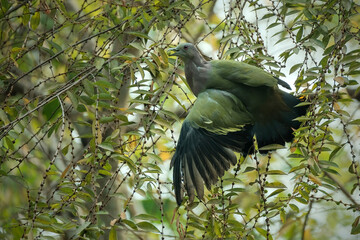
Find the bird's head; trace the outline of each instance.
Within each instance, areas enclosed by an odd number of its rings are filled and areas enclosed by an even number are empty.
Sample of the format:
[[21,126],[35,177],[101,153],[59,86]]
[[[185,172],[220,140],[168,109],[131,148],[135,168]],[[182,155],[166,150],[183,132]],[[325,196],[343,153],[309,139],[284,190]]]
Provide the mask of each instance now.
[[183,44],[179,44],[177,47],[168,49],[170,50],[167,51],[172,53],[170,53],[170,56],[177,56],[186,62],[187,60],[191,60],[195,57],[199,56],[199,54],[197,50],[193,44],[189,43],[181,43]]

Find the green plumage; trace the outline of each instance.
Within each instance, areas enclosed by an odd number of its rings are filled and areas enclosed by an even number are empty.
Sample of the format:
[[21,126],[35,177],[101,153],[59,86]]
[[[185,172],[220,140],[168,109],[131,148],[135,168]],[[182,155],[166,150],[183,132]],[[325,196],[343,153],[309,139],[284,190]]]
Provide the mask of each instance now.
[[293,130],[299,127],[300,123],[292,120],[306,113],[306,107],[295,108],[301,100],[279,89],[278,85],[290,88],[287,83],[256,67],[241,62],[224,60],[205,61],[192,44],[184,43],[173,49],[174,55],[179,57],[185,62],[185,75],[192,92],[198,97],[193,107],[183,123],[176,151],[171,162],[171,167],[174,167],[173,173],[174,187],[177,202],[180,206],[183,198],[182,181],[191,202],[195,196],[195,190],[200,200],[204,196],[204,184],[209,189],[232,165],[236,164],[236,159],[234,154],[231,150],[241,153],[245,156],[254,152],[253,139],[255,135],[259,147],[271,144],[284,144],[293,138]]
[[229,83],[229,86],[236,84],[243,84],[252,87],[258,87],[262,86],[273,87],[277,87],[277,79],[270,74],[254,66],[244,63],[235,61],[227,60],[215,60],[210,62],[211,68],[209,79],[209,84],[222,85],[225,83]]
[[248,124],[253,122],[251,115],[246,109],[242,102],[231,93],[214,89],[209,89],[209,90],[202,92],[199,94],[195,104],[190,112],[187,117],[186,120],[190,122],[194,127],[198,128],[199,127],[205,129],[210,132],[223,135],[229,132],[234,132],[242,130],[245,124]]

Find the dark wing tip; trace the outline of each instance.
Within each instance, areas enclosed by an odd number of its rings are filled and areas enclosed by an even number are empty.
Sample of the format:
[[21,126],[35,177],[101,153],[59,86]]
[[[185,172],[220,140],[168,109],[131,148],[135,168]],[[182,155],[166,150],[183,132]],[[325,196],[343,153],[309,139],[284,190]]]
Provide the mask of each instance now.
[[185,121],[182,127],[176,151],[171,161],[171,167],[173,167],[173,183],[177,204],[180,206],[183,200],[183,194],[182,185],[185,189],[191,203],[194,200],[196,195],[199,199],[203,199],[204,195],[204,185],[210,190],[212,185],[216,183],[220,177],[222,177],[229,168],[237,163],[237,159],[235,155],[230,149],[241,150],[245,143],[237,138],[244,135],[240,134],[218,135],[211,133],[204,129],[192,127],[190,123]]
[[278,85],[279,85],[287,89],[291,90],[291,86],[286,82],[285,81],[280,79],[281,78],[275,77],[278,81]]

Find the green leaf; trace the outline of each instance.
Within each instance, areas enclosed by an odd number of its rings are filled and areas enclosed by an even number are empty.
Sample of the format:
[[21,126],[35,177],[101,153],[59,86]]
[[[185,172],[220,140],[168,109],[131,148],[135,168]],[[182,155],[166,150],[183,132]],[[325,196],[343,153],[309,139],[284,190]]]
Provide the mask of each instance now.
[[308,18],[306,19],[310,19],[309,20],[313,18],[313,16],[309,10],[308,9],[304,9],[303,14],[304,12],[304,15]]
[[117,232],[115,226],[112,226],[109,234],[109,240],[117,240],[118,239],[117,236]]
[[265,174],[272,175],[288,175],[286,173],[280,170],[270,170],[266,172],[265,173]]
[[30,14],[29,10],[28,5],[25,5],[24,8],[22,16],[22,23],[24,26],[28,26],[28,23],[30,19]]
[[290,74],[291,74],[304,65],[302,64],[304,63],[299,63],[301,64],[296,64],[291,67],[289,73]]
[[5,140],[6,145],[5,145],[8,149],[13,150],[14,150],[14,146],[12,141],[11,141],[6,135]]
[[144,230],[154,232],[160,232],[154,225],[148,222],[144,222],[146,221],[142,222],[141,222],[137,224],[138,227]]
[[137,227],[137,226],[133,221],[125,219],[122,219],[121,222],[125,223],[127,225],[131,228],[135,230],[139,229]]
[[294,119],[296,121],[302,122],[311,120],[311,118],[309,117],[303,116],[301,116]]
[[141,76],[141,79],[144,79],[145,78],[145,74],[143,69],[139,63],[137,62],[135,62],[136,67],[138,70]]
[[267,183],[265,186],[265,188],[287,188],[283,183],[279,182],[273,182],[271,183]]
[[80,236],[80,233],[88,227],[91,223],[92,222],[84,222],[79,226],[77,226],[75,232],[74,231],[73,236]]
[[264,146],[258,149],[261,151],[262,150],[271,150],[284,149],[285,147],[285,146],[278,144],[271,144],[269,145]]
[[212,199],[208,201],[207,204],[215,204],[213,205],[217,204],[221,204],[221,200],[219,199]]
[[51,126],[48,132],[47,136],[50,137],[55,130],[56,132],[59,126],[60,126],[61,122],[57,122],[57,123]]
[[270,233],[268,232],[264,229],[257,227],[256,228],[256,229],[261,235],[267,239],[271,240],[273,239]]
[[94,88],[91,82],[90,81],[85,79],[85,80],[82,81],[82,83],[84,87],[84,89],[88,96],[89,95],[91,98],[94,94]]
[[300,212],[299,208],[294,204],[289,204],[289,207],[294,211],[298,213]]
[[126,162],[129,168],[135,173],[136,173],[136,165],[131,158],[127,157],[128,156],[118,154],[114,154],[114,158],[118,159],[118,160]]
[[93,84],[101,87],[115,89],[115,86],[111,83],[109,81],[103,80],[98,80]]
[[156,54],[152,53],[151,52],[151,56],[154,61],[159,68],[161,66],[161,62],[159,58]]
[[341,3],[341,5],[346,9],[344,10],[348,11],[352,8],[353,4],[353,1],[351,0],[342,0]]
[[332,166],[338,168],[339,168],[338,164],[335,163],[335,162],[324,160],[319,160],[318,163],[324,167],[323,165]]
[[177,97],[169,92],[167,94],[172,98],[186,111],[187,111],[186,107],[183,105]]
[[299,192],[302,197],[307,201],[309,200],[309,196],[307,192],[300,189]]
[[352,125],[360,125],[360,119],[356,119],[356,120],[351,121],[347,124]]
[[127,31],[125,32],[124,33],[132,35],[140,38],[147,39],[151,40],[151,41],[155,42],[155,40],[154,40],[149,36],[141,32],[135,32],[129,31],[131,32]]
[[232,53],[236,53],[240,52],[240,49],[237,47],[229,49],[225,52],[224,57],[231,55]]
[[351,163],[348,169],[349,172],[353,174],[357,174],[356,170],[355,172],[356,168],[355,167],[357,166],[353,163]]
[[358,218],[357,216],[352,224],[351,234],[353,235],[358,234],[360,234],[360,216],[358,216]]
[[88,110],[86,108],[83,104],[79,104],[77,108],[76,109],[77,111],[81,112],[85,112]]
[[329,168],[322,168],[323,171],[335,174],[340,176],[341,174],[337,171],[333,169]]
[[256,170],[256,168],[252,167],[246,167],[246,169],[242,172],[244,173]]
[[133,93],[147,95],[154,95],[154,92],[143,90],[136,90],[131,93]]
[[313,104],[311,102],[307,102],[303,101],[305,102],[300,102],[299,104],[295,105],[295,107],[306,106]]
[[272,193],[267,196],[267,198],[269,198],[273,196],[277,195],[282,192],[286,190],[284,189],[278,189],[272,192]]
[[168,64],[168,56],[164,50],[165,49],[159,48],[159,52],[162,59],[165,64]]
[[243,192],[247,191],[243,188],[232,188],[227,191],[235,192],[240,193],[238,192]]
[[48,121],[52,119],[56,118],[61,115],[61,111],[60,104],[59,100],[56,97],[55,99],[51,101],[45,105],[42,112],[45,117],[46,120]]
[[[291,173],[299,170],[308,167],[304,164],[300,164],[302,165],[296,166],[290,169],[289,173]],[[303,157],[302,155],[301,157]]]
[[78,102],[79,104],[77,96],[70,91],[65,92],[67,93],[67,95],[71,101],[73,105],[74,108],[76,109],[78,106]]
[[40,22],[40,13],[38,10],[37,13],[36,11],[32,17],[31,16],[30,26],[33,30],[37,30],[36,29],[38,26]]
[[303,204],[308,204],[308,201],[303,198],[299,197],[295,197],[295,200]]
[[134,103],[138,103],[143,104],[151,105],[151,102],[148,100],[141,99],[135,98],[137,99],[130,99],[130,102]]
[[173,112],[172,112],[162,109],[163,110],[158,111],[164,114],[169,117],[170,117],[175,120],[179,122],[180,122],[180,120],[178,116]]
[[265,19],[275,16],[274,13],[267,13],[269,14],[265,14],[262,18],[262,20]]
[[100,93],[98,94],[93,96],[92,99],[107,100],[112,100],[114,99],[112,95],[108,93]]
[[226,42],[235,37],[238,37],[240,35],[236,34],[230,34],[226,36],[221,39],[220,38],[220,43],[222,43]]
[[81,95],[83,96],[80,96],[80,100],[87,105],[91,105],[95,103],[95,101],[89,97],[85,95]]
[[53,48],[57,50],[57,52],[58,52],[62,51],[62,47],[55,42],[50,40],[48,41],[47,41],[51,46]]
[[301,26],[298,31],[296,35],[296,40],[298,43],[301,39],[303,34],[303,26]]
[[113,146],[109,143],[104,142],[98,145],[99,147],[109,151],[114,152],[114,150]]
[[70,144],[66,145],[62,150],[62,154],[65,155],[69,152],[68,151]]
[[144,60],[150,71],[153,76],[156,76],[156,69],[155,64],[154,64],[147,59],[144,59]]
[[271,24],[265,29],[269,29],[277,26],[281,23],[276,22]]
[[113,122],[115,118],[114,116],[103,116],[105,117],[101,117],[99,120],[100,123],[106,123]]
[[149,114],[145,111],[140,109],[134,108],[130,108],[126,110],[126,112],[130,113],[145,114]]
[[280,218],[283,224],[284,222],[285,224],[286,219],[286,215],[284,210],[282,208],[280,211]]
[[158,221],[160,220],[156,217],[152,215],[144,214],[140,214],[136,216],[133,218],[137,219],[149,221]]
[[5,111],[1,109],[0,110],[0,120],[4,122],[4,124],[9,124],[10,122],[8,117]]
[[96,69],[100,70],[99,69],[103,68],[104,62],[105,64],[105,59],[103,58],[98,58],[100,57],[96,58],[95,59],[94,64],[96,68]]
[[203,226],[200,224],[201,222],[192,221],[188,223],[189,225],[193,227],[202,231],[206,230],[205,229],[204,226]]
[[315,39],[311,38],[309,41],[314,44],[322,48],[322,49],[326,49],[324,48],[326,47],[323,42],[317,39]]
[[238,178],[224,178],[223,181],[229,183],[243,183],[243,181],[242,181]]
[[98,172],[99,174],[107,176],[112,176],[112,173],[106,170],[100,169]]
[[164,127],[172,130],[173,128],[172,124],[165,120],[160,118],[161,117],[156,117],[158,118],[154,119],[154,122]]

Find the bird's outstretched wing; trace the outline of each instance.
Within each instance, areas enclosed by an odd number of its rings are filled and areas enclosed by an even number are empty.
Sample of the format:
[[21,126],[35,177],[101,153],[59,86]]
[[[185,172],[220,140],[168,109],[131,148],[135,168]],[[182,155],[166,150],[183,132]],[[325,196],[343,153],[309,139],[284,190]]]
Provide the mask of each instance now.
[[229,169],[231,165],[235,165],[237,161],[236,156],[231,150],[239,152],[248,152],[252,145],[252,137],[249,127],[252,121],[252,117],[246,110],[241,102],[233,94],[219,90],[210,89],[200,93],[190,113],[185,120],[182,126],[177,149],[171,161],[171,167],[174,167],[173,174],[174,186],[177,204],[180,205],[183,199],[182,182],[183,182],[191,203],[195,196],[195,191],[201,200],[204,194],[204,184],[209,190],[212,184],[216,183],[219,177],[223,176],[225,171]]
[[226,91],[212,89],[208,89],[198,95],[198,97],[186,120],[187,121],[191,122],[194,127],[199,127],[205,129],[210,132],[223,135],[231,132],[235,132],[241,130],[245,124],[253,123],[252,117],[243,104],[236,96]]

